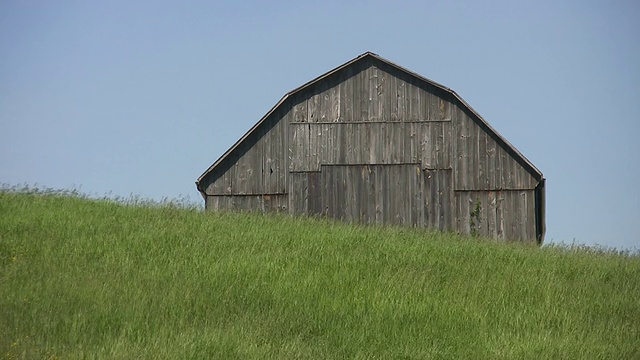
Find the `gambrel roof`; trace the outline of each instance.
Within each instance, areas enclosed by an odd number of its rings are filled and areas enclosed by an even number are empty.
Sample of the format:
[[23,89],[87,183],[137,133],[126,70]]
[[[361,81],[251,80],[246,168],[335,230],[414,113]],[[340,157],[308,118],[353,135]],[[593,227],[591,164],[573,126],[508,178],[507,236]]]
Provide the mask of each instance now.
[[215,162],[197,179],[196,184],[198,189],[202,194],[204,192],[200,185],[203,179],[211,172],[220,165],[224,163],[230,155],[268,119],[270,115],[280,108],[286,102],[297,94],[313,86],[326,80],[336,73],[355,66],[359,63],[365,61],[370,61],[382,63],[406,75],[415,79],[417,83],[422,83],[436,88],[448,94],[454,99],[458,101],[463,108],[473,115],[475,121],[480,125],[510,153],[516,160],[520,164],[538,181],[542,181],[543,177],[542,172],[511,144],[503,137],[487,122],[463,99],[456,92],[449,88],[400,66],[371,52],[365,52],[365,53],[327,72],[299,87],[285,94],[276,105],[267,112],[261,119]]

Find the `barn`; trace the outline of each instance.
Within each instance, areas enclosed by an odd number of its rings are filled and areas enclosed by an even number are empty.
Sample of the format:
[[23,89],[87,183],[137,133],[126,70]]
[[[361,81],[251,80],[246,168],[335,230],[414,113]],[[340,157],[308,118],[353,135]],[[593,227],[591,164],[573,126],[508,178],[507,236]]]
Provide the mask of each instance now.
[[322,216],[357,223],[426,227],[498,239],[542,243],[545,231],[545,180],[541,171],[495,130],[454,91],[370,52],[366,52],[288,93],[260,120],[197,179],[196,186],[204,198],[206,210],[280,212],[293,215]]

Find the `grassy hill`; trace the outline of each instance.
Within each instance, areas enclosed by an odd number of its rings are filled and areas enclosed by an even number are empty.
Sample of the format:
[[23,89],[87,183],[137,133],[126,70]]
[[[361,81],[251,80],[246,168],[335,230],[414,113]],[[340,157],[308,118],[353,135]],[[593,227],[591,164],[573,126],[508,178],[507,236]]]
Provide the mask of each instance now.
[[0,195],[0,356],[7,358],[193,359],[216,358],[392,358],[441,359],[640,358],[640,256],[584,248],[532,247],[498,244],[416,229],[358,227],[320,220],[240,214],[213,214],[172,206],[129,206],[114,202],[87,200],[79,197],[31,194],[2,191]]

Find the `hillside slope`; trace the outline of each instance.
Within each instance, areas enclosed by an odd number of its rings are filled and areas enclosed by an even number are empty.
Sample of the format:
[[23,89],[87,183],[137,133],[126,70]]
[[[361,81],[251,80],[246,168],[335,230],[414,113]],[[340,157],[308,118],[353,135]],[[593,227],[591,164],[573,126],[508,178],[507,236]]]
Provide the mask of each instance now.
[[7,358],[310,358],[470,358],[502,359],[525,358],[640,358],[640,257],[586,249],[537,248],[462,239],[454,235],[414,229],[359,227],[318,220],[241,214],[213,214],[167,206],[129,206],[107,201],[92,201],[76,197],[0,192],[0,355]]

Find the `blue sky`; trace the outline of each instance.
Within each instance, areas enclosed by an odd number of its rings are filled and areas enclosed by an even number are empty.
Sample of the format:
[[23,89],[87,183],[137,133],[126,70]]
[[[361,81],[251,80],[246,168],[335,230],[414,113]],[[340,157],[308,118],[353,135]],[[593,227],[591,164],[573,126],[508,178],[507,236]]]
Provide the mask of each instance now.
[[368,50],[455,90],[544,173],[547,180],[547,242],[575,242],[640,249],[640,22],[640,2],[634,1],[446,1],[386,2],[334,1],[307,2],[125,1],[64,1],[0,2],[0,184],[34,184],[54,188],[76,188],[93,195],[143,196],[155,199],[185,197],[201,202],[193,181],[289,91]]

